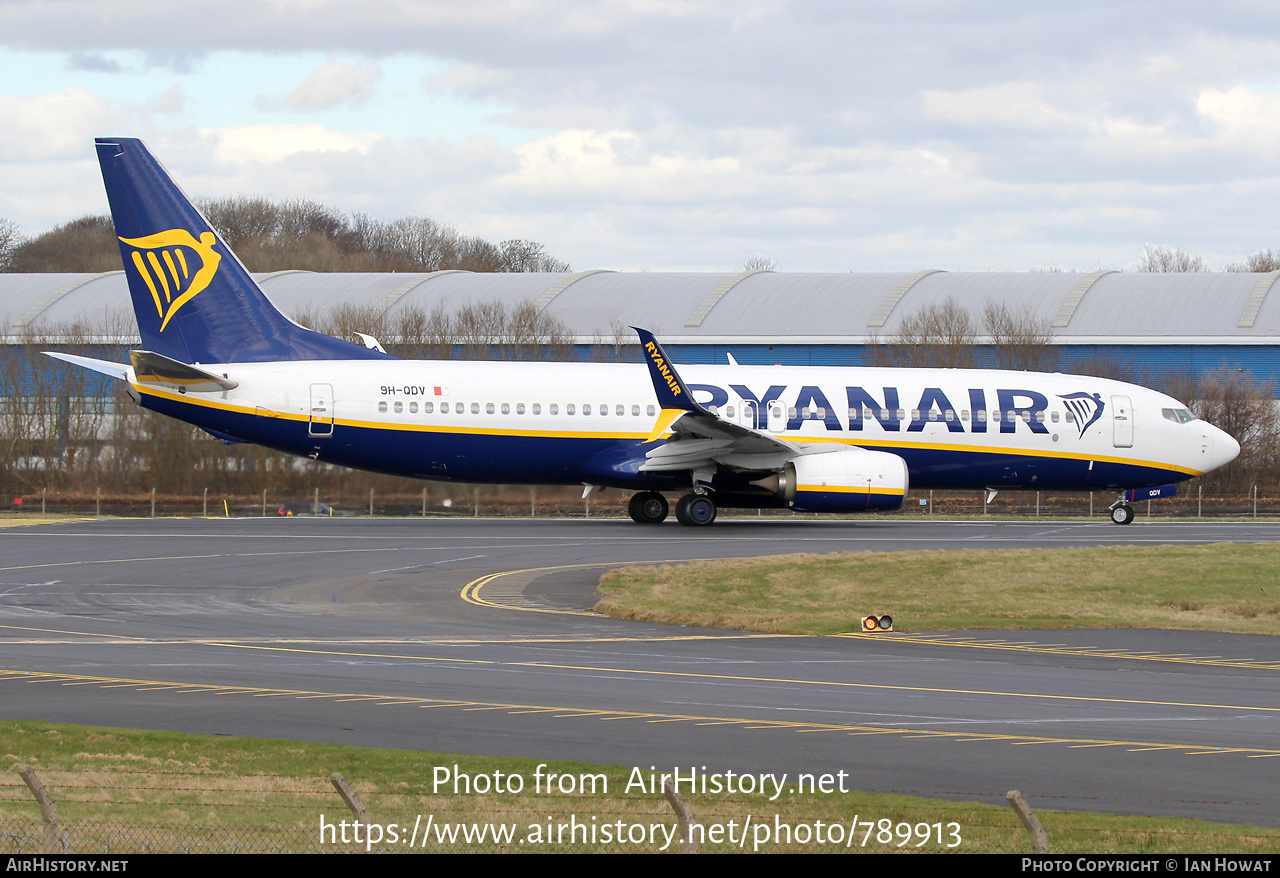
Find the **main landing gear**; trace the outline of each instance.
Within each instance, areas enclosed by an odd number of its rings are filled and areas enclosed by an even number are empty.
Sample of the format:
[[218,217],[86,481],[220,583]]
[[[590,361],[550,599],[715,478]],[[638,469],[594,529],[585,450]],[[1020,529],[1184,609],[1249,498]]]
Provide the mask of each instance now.
[[657,524],[665,520],[669,511],[668,501],[662,494],[652,491],[636,493],[630,500],[628,506],[628,512],[633,521],[644,524]]
[[714,522],[717,514],[717,507],[715,501],[709,496],[705,494],[692,493],[684,496],[678,501],[676,508],[676,518],[682,524],[688,526],[707,526]]
[[[714,522],[717,514],[717,504],[708,494],[690,493],[680,498],[676,505],[675,513],[678,521],[685,526],[706,526]],[[633,521],[643,524],[656,524],[665,520],[669,511],[668,500],[659,492],[641,492],[633,495],[628,504],[628,512]]]

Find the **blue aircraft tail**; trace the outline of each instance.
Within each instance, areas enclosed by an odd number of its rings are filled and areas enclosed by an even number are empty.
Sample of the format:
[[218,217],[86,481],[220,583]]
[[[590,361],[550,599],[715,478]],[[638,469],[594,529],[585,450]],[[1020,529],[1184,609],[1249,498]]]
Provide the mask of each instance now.
[[188,364],[300,360],[388,358],[385,354],[307,329],[290,321],[270,303],[250,274],[140,140],[128,138],[98,138],[96,147],[144,349]]

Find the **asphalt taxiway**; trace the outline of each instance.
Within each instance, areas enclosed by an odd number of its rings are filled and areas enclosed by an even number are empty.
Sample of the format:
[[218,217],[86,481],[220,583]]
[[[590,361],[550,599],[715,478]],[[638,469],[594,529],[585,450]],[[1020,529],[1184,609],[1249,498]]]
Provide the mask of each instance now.
[[623,622],[590,614],[599,573],[623,564],[800,552],[1278,541],[1280,525],[1267,523],[1083,524],[1057,522],[724,521],[707,530],[606,521],[293,519],[81,521],[0,530],[0,717],[485,754],[574,759],[645,767],[706,766],[708,771],[846,773],[856,789],[997,802],[1015,787],[1039,805],[1280,825],[1280,638],[1183,632],[1099,630],[784,637]]

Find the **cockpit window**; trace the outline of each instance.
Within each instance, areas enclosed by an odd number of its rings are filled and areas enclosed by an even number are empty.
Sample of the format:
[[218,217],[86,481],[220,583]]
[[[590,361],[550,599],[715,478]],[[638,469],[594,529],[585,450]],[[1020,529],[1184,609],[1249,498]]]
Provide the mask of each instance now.
[[1179,424],[1184,424],[1196,419],[1187,409],[1181,408],[1178,409],[1166,408],[1161,410],[1164,418]]

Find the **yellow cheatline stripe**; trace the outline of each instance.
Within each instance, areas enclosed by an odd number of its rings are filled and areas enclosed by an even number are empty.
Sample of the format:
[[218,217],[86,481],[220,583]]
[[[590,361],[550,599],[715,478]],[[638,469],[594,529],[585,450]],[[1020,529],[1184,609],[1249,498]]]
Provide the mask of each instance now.
[[176,694],[182,694],[179,687],[189,687],[189,694],[291,696],[298,699],[320,699],[338,702],[374,700],[423,708],[452,707],[467,710],[505,710],[511,713],[532,711],[559,712],[566,718],[597,718],[602,721],[632,719],[648,721],[680,721],[703,725],[741,725],[750,729],[810,731],[837,731],[855,735],[876,735],[925,736],[956,741],[1001,741],[1013,744],[1052,743],[1082,746],[1125,746],[1156,751],[1173,750],[1190,753],[1234,753],[1260,757],[1280,756],[1280,749],[1220,747],[1202,744],[1175,744],[1156,742],[1049,737],[910,728],[895,728],[835,723],[821,723],[741,717],[730,717],[542,705],[522,703],[493,703],[360,693],[281,689],[92,676],[0,669],[0,681],[29,682],[33,679],[63,685],[96,685],[106,688],[117,688],[162,686]]
[[655,441],[668,431],[671,426],[675,421],[687,412],[682,409],[671,409],[665,408],[661,410],[652,430],[644,441],[645,444]]
[[[1217,656],[1198,657],[1186,654],[1134,653],[1127,650],[1106,650],[1093,646],[1069,647],[1062,645],[1043,645],[1032,643],[1011,643],[1000,641],[953,640],[944,636],[910,635],[895,633],[892,637],[893,642],[948,647],[1043,653],[1053,655],[1083,656],[1144,661],[1150,661],[1262,670],[1280,670],[1280,662],[1248,659],[1227,660]],[[874,635],[857,632],[850,632],[828,636],[867,640],[885,639],[885,634]]]
[[930,442],[914,442],[858,438],[854,439],[816,436],[788,437],[801,443],[836,443],[868,448],[884,448],[890,450],[935,450],[990,454],[1007,454],[1041,458],[1091,461],[1143,466],[1180,472],[1193,476],[1201,475],[1202,471],[1167,463],[1115,456],[1053,450],[1044,450],[1012,446],[957,444]]
[[904,490],[884,487],[854,486],[796,485],[796,492],[864,494],[865,493],[881,495],[901,496],[905,494]]
[[[848,437],[843,438],[779,434],[778,439],[801,444],[832,443],[861,448],[884,448],[890,451],[936,450],[980,454],[1006,454],[1057,460],[1074,460],[1113,463],[1161,469],[1196,476],[1201,475],[1202,471],[1163,462],[1115,456],[1004,446],[891,441]],[[651,433],[629,432],[521,430],[510,428],[457,427],[343,419],[334,418],[335,425],[388,431],[503,436],[526,438],[577,438],[632,439],[644,443],[652,440]],[[308,422],[308,414],[278,412],[216,400],[202,399],[163,390],[152,386],[133,383],[133,388],[140,393],[166,399],[176,403],[291,421]]]

